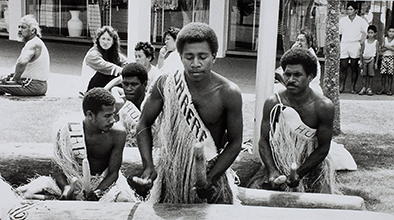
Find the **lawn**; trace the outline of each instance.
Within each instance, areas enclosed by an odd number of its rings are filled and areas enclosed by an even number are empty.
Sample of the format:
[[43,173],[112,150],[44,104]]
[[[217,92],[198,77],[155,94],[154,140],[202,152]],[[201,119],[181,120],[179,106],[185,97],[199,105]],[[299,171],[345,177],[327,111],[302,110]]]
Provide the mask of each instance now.
[[[367,210],[394,214],[394,128],[394,115],[392,111],[394,107],[394,101],[344,100],[341,103],[341,127],[342,133],[333,139],[338,143],[343,144],[350,152],[358,165],[358,170],[351,172],[344,171],[338,172],[338,180],[342,193],[349,195],[356,195],[364,198]],[[77,98],[60,98],[48,97],[26,98],[0,97],[0,111],[2,118],[0,125],[0,155],[7,143],[50,143],[52,139],[53,123],[63,117],[81,113],[81,101]],[[0,173],[7,181],[16,186],[39,174],[46,175],[50,172],[50,161],[43,159],[29,160],[18,157],[0,158]],[[254,96],[244,96],[244,140],[253,139]],[[126,172],[127,164],[121,168]]]

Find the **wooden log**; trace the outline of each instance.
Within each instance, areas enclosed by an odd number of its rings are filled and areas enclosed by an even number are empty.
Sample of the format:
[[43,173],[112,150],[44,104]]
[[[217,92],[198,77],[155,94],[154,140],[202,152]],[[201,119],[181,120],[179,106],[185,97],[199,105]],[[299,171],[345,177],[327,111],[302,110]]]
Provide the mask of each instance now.
[[283,192],[267,190],[257,189],[253,189],[238,187],[238,197],[241,201],[243,205],[260,206],[280,207],[299,208],[314,208],[335,209],[364,210],[364,201],[361,197],[355,196],[351,196],[328,194],[312,193],[290,192]]
[[26,214],[26,220],[33,220],[37,219],[44,220],[53,220],[51,219],[64,220],[69,219],[78,220],[82,219],[87,220],[92,219],[97,220],[101,219],[110,220],[127,220],[136,219],[140,220],[173,219],[179,219],[198,220],[203,219],[207,220],[216,219],[242,219],[255,220],[259,219],[272,220],[290,219],[295,220],[328,220],[367,219],[392,220],[394,216],[389,214],[364,211],[321,209],[278,208],[251,206],[235,205],[221,205],[199,204],[157,204],[153,205],[149,203],[107,203],[93,202],[71,201],[43,201],[35,204],[28,209],[25,209]]
[[204,145],[201,143],[199,142],[195,144],[194,149],[194,164],[196,172],[196,186],[201,187],[205,187],[203,186],[207,185],[206,166],[206,161],[204,153]]

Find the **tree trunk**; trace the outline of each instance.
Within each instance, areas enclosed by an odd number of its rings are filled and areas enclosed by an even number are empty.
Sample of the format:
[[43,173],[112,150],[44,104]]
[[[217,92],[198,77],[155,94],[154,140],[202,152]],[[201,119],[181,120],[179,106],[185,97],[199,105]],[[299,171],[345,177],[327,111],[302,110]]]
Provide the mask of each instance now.
[[283,50],[284,52],[290,49],[290,33],[289,35],[288,30],[290,11],[290,0],[283,0],[282,2],[283,7],[282,16],[282,26],[281,30],[283,45]]
[[339,1],[333,0],[329,0],[327,6],[326,33],[326,38],[325,67],[323,83],[323,91],[324,95],[330,99],[334,103],[335,107],[335,113],[333,127],[333,135],[338,135],[340,132],[340,110],[339,87],[339,70],[340,52],[339,29]]

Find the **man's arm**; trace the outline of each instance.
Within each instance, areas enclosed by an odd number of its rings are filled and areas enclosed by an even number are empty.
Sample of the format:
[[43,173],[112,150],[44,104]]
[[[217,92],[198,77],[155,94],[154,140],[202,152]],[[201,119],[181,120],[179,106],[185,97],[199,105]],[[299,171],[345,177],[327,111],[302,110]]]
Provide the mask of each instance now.
[[271,128],[270,125],[270,114],[272,109],[275,105],[278,102],[276,97],[275,96],[271,96],[265,101],[263,109],[263,114],[261,124],[260,139],[258,144],[259,148],[259,154],[267,170],[269,177],[269,181],[271,185],[271,187],[276,188],[278,187],[274,184],[274,180],[280,175],[279,171],[276,166],[273,159],[272,152],[269,141],[269,133]]
[[151,127],[155,120],[158,116],[162,109],[163,105],[163,99],[159,91],[158,86],[160,86],[163,79],[163,77],[159,77],[154,84],[152,89],[151,94],[146,101],[138,123],[137,128],[137,137],[138,147],[140,152],[143,165],[143,173],[141,177],[142,179],[149,180],[149,179],[153,181],[158,175],[154,169],[152,154],[153,141],[152,143],[152,134]]
[[[26,68],[27,65],[34,57],[38,57],[40,55],[41,51],[41,46],[32,42],[27,42],[25,46],[21,52],[20,56],[19,56],[15,66],[15,74],[13,80],[19,83],[21,81],[21,77]],[[36,54],[37,52],[37,56]]]
[[115,182],[117,181],[119,172],[123,159],[123,152],[125,144],[126,138],[126,133],[124,129],[116,128],[115,128],[110,132],[113,133],[112,139],[113,141],[113,148],[109,159],[108,172],[107,176],[103,179],[97,188],[103,191],[105,190]]
[[66,176],[65,175],[61,169],[56,165],[54,165],[53,168],[53,176],[57,184],[60,188],[62,190],[62,194],[60,198],[61,200],[63,199],[67,200],[76,199],[73,197],[75,188],[75,183],[77,180],[76,176],[74,181],[72,178],[70,183],[69,183]]
[[309,156],[305,161],[297,170],[298,176],[300,180],[314,168],[318,166],[326,157],[329,151],[332,136],[334,115],[335,111],[335,108],[333,104],[329,99],[325,99],[317,104],[316,110],[318,121],[317,136],[318,142],[318,146]]
[[227,145],[219,156],[217,161],[211,170],[207,175],[207,181],[212,183],[216,181],[231,165],[234,161],[238,155],[241,149],[242,140],[243,136],[243,127],[242,104],[242,96],[239,88],[233,83],[228,90],[224,92],[221,97],[224,103],[225,107],[225,117],[227,128],[227,135],[228,141]]
[[374,67],[376,71],[378,68],[378,62],[380,54],[379,46],[379,42],[378,39],[376,43],[375,47],[376,46],[375,50],[376,50],[375,64]]
[[364,54],[365,44],[361,44],[361,48],[360,50],[361,52],[360,57],[360,61],[361,69],[364,61],[364,56],[363,58]]

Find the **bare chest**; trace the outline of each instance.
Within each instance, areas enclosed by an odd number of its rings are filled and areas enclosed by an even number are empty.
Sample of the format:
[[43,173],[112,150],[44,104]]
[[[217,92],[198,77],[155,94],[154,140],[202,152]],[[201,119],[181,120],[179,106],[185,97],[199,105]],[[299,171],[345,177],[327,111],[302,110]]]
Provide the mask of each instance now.
[[97,160],[109,158],[109,156],[113,148],[113,145],[111,137],[105,133],[103,134],[97,135],[93,135],[86,137],[85,136],[85,141],[87,149],[87,152],[89,159],[97,159]]
[[318,122],[315,107],[314,109],[314,105],[310,104],[311,105],[307,105],[300,107],[292,107],[296,110],[300,117],[303,123],[305,123],[308,127],[313,128],[317,128],[318,124]]
[[223,103],[219,96],[219,94],[213,92],[203,95],[194,93],[190,94],[192,95],[192,101],[199,115],[203,121],[206,126],[215,125],[213,124],[218,124],[223,121],[224,109]]

